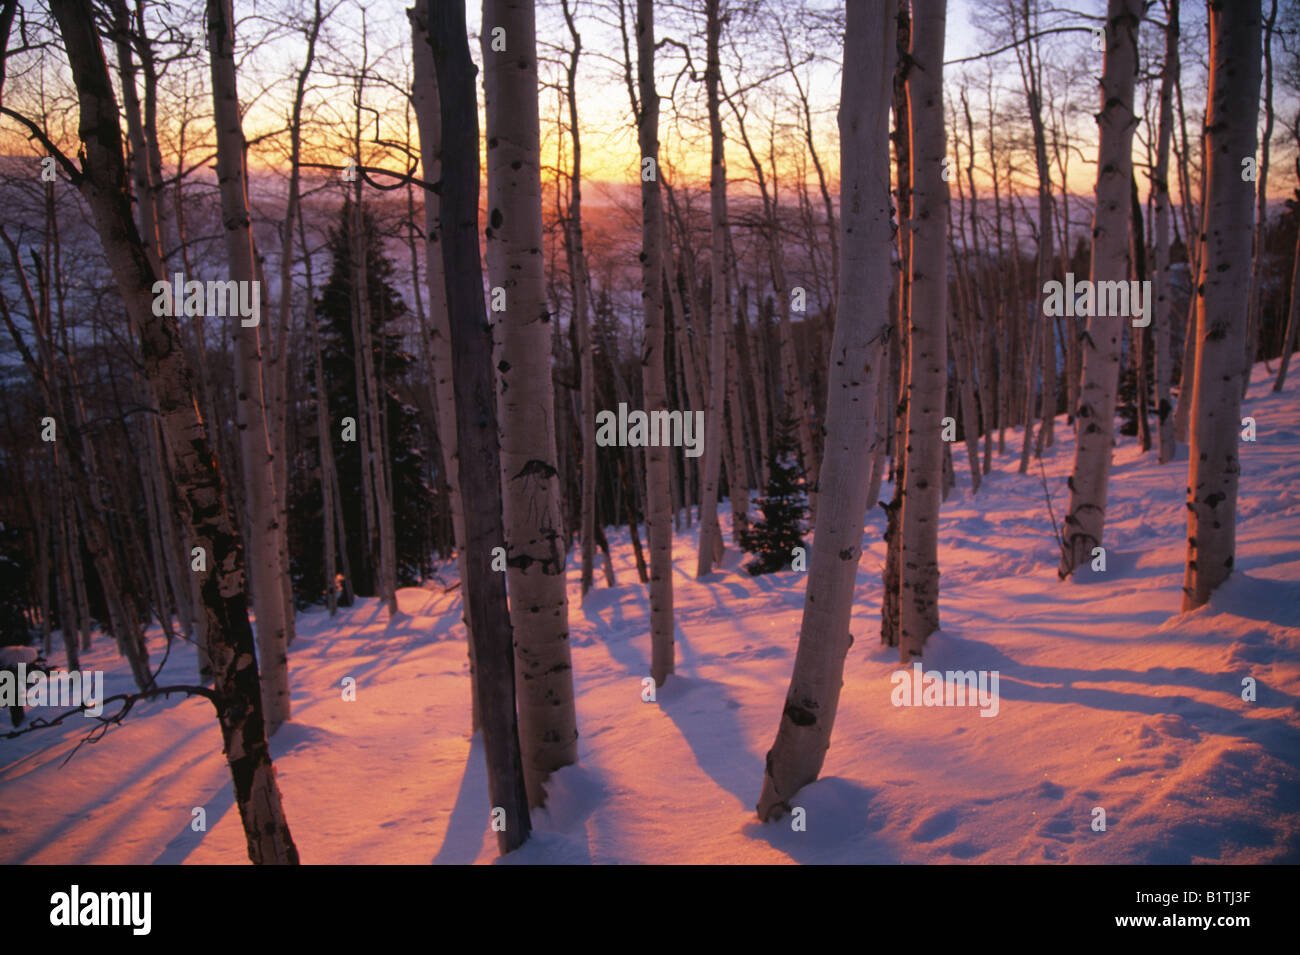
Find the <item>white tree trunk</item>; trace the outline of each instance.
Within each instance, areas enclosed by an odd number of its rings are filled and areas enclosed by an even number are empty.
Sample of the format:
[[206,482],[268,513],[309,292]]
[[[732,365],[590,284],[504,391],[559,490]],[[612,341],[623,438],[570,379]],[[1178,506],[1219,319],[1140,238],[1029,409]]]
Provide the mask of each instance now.
[[757,814],[761,820],[773,819],[790,810],[790,800],[801,787],[817,779],[828,749],[842,682],[845,656],[853,639],[848,629],[862,544],[877,375],[884,373],[881,346],[889,332],[892,239],[888,121],[894,59],[894,0],[848,0],[839,120],[841,147],[841,280],[829,371],[825,450],[821,471],[821,497],[807,578],[807,590],[795,663],[776,739],[768,754]]
[[[652,653],[651,676],[660,687],[675,668],[672,563],[673,529],[668,446],[650,446],[646,452],[647,509],[646,519],[650,556],[650,598]],[[641,362],[645,411],[669,411],[665,370],[665,321],[663,293],[663,209],[658,178],[642,178],[642,293],[644,329]],[[654,84],[654,10],[651,0],[638,0],[636,26],[640,99],[639,140],[642,162],[649,156],[658,167],[659,143],[659,97]]]
[[[273,454],[270,447],[263,388],[260,326],[245,327],[233,328],[236,358],[236,404],[242,476],[251,535],[247,546],[261,670],[263,705],[268,736],[291,717],[285,622],[287,613],[280,575],[278,507]],[[207,28],[212,79],[217,149],[217,169],[230,278],[249,287],[258,278],[246,187],[244,141],[237,93],[234,48],[234,23],[231,0],[208,0]]]
[[1174,459],[1176,448],[1170,390],[1172,383],[1173,357],[1171,347],[1172,304],[1170,282],[1170,198],[1168,184],[1170,150],[1173,128],[1172,104],[1173,90],[1180,67],[1178,44],[1179,32],[1179,0],[1168,0],[1165,53],[1160,90],[1156,166],[1153,182],[1155,193],[1155,269],[1154,287],[1155,313],[1153,318],[1155,346],[1154,367],[1158,424],[1158,461],[1162,464]]
[[[1101,109],[1098,115],[1099,139],[1091,281],[1129,282],[1130,276],[1131,144],[1136,122],[1132,107],[1137,64],[1136,41],[1143,8],[1142,0],[1109,0],[1106,28],[1106,48],[1101,87]],[[1062,559],[1058,574],[1063,579],[1091,560],[1093,548],[1102,544],[1114,434],[1114,421],[1123,326],[1128,317],[1095,316],[1088,318],[1079,406],[1076,415],[1077,437],[1069,507],[1064,519]],[[1039,314],[1036,321],[1047,321]]]
[[1259,0],[1210,5],[1211,76],[1206,122],[1206,202],[1203,246],[1198,286],[1197,373],[1192,405],[1188,486],[1188,542],[1183,607],[1186,611],[1206,604],[1213,590],[1231,574],[1234,562],[1237,496],[1240,467],[1238,449],[1243,368],[1241,344],[1250,289],[1250,256],[1254,213],[1252,191],[1241,180],[1241,158],[1256,155],[1262,19]]
[[484,304],[479,225],[480,141],[476,101],[475,69],[469,50],[463,3],[434,3],[429,6],[429,40],[433,51],[441,112],[441,163],[440,242],[445,277],[456,404],[461,487],[476,491],[463,497],[466,543],[464,594],[478,669],[477,685],[490,804],[505,811],[505,827],[495,833],[502,855],[526,842],[531,826],[517,730],[512,627],[504,576],[492,568],[492,551],[504,536],[491,333]]
[[901,519],[900,630],[900,658],[904,665],[921,656],[926,638],[939,627],[937,529],[943,493],[945,442],[941,435],[948,379],[947,330],[948,300],[947,247],[949,196],[943,170],[946,146],[942,82],[946,0],[937,0],[914,7],[907,89],[910,119],[912,204],[909,233],[911,245],[911,288],[909,308],[909,367],[906,478]]
[[704,473],[702,477],[697,568],[696,578],[706,576],[723,557],[724,547],[717,515],[718,487],[725,440],[726,360],[726,327],[729,320],[729,297],[728,293],[726,175],[723,134],[719,105],[720,65],[718,50],[722,27],[718,0],[706,0],[708,51],[705,76],[711,141],[710,209],[711,227],[711,297],[710,318],[711,340],[708,373],[710,383],[705,432]]
[[[569,637],[564,532],[556,454],[551,361],[551,317],[547,310],[543,259],[537,69],[534,9],[530,0],[485,0],[483,8],[483,48],[488,174],[487,254],[491,287],[505,289],[506,309],[494,317],[505,540],[511,618],[515,635],[515,664],[521,747],[530,806],[545,803],[545,779],[553,771],[577,761],[577,730]],[[493,29],[503,28],[506,50],[493,50]]]
[[[80,189],[90,208],[121,297],[140,336],[141,358],[158,406],[169,463],[183,515],[189,524],[195,546],[203,547],[210,561],[202,583],[206,633],[215,673],[214,701],[251,861],[255,863],[297,863],[298,855],[286,822],[265,735],[253,638],[247,615],[242,548],[197,405],[175,317],[153,315],[153,283],[159,279],[131,221],[117,108],[89,0],[53,0],[50,7],[57,19],[79,94],[83,162]],[[230,11],[214,5],[208,12],[219,20]]]

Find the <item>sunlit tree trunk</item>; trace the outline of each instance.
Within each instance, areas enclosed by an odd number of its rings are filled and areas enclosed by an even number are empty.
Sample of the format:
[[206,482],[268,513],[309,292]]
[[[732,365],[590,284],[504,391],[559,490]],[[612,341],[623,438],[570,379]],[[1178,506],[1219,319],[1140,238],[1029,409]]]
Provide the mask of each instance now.
[[1238,450],[1242,375],[1241,340],[1250,288],[1249,262],[1254,211],[1251,190],[1242,183],[1240,158],[1256,155],[1260,73],[1260,0],[1240,0],[1232,3],[1211,3],[1209,15],[1211,71],[1206,123],[1206,199],[1204,241],[1198,287],[1197,374],[1191,414],[1188,490],[1188,542],[1183,605],[1185,611],[1206,604],[1213,590],[1231,574],[1234,562],[1237,496],[1240,467]]
[[[1091,273],[1091,281],[1129,282],[1130,276],[1130,214],[1131,144],[1136,121],[1132,108],[1134,84],[1137,70],[1137,33],[1143,10],[1142,0],[1109,0],[1106,28],[1106,48],[1101,87],[1101,109],[1098,115],[1099,139]],[[1087,322],[1080,403],[1076,415],[1077,437],[1068,510],[1064,518],[1062,560],[1058,573],[1063,579],[1092,558],[1092,549],[1102,543],[1114,434],[1116,396],[1124,317],[1093,315]]]
[[1165,52],[1160,91],[1156,167],[1153,179],[1155,194],[1155,275],[1154,282],[1155,314],[1153,318],[1155,346],[1154,364],[1158,425],[1158,461],[1163,464],[1173,459],[1176,450],[1170,390],[1173,367],[1171,345],[1172,304],[1170,282],[1170,195],[1168,185],[1170,147],[1173,129],[1172,105],[1173,89],[1180,66],[1178,45],[1179,31],[1179,0],[1168,0]]
[[125,186],[126,175],[117,106],[88,0],[51,0],[68,56],[81,107],[82,177],[78,185],[89,206],[119,292],[139,334],[145,375],[152,387],[162,423],[171,472],[195,546],[202,547],[208,560],[202,590],[208,645],[216,676],[215,703],[250,858],[255,863],[297,863],[298,856],[285,819],[266,738],[252,630],[248,622],[242,545],[227,505],[224,488],[195,401],[191,372],[185,362],[175,318],[153,315],[153,285],[158,279],[132,221]]
[[1278,10],[1277,0],[1271,0],[1263,34],[1264,88],[1263,103],[1265,120],[1263,134],[1259,142],[1260,152],[1255,186],[1257,203],[1245,340],[1245,373],[1241,383],[1243,399],[1248,388],[1259,344],[1264,263],[1267,257],[1265,246],[1268,220],[1267,205],[1267,187],[1275,116],[1272,41]]
[[[263,386],[260,326],[244,327],[235,328],[237,410],[242,478],[252,534],[249,565],[262,677],[262,687],[267,733],[272,734],[291,716],[285,622],[287,611],[280,576],[278,508],[273,456],[269,441]],[[216,132],[218,178],[230,278],[248,288],[258,279],[246,188],[244,141],[237,93],[234,54],[234,22],[231,0],[208,0],[207,24]]]
[[725,428],[726,370],[726,327],[730,320],[728,300],[726,168],[724,154],[724,140],[719,103],[720,70],[719,47],[722,25],[718,0],[705,0],[707,40],[707,61],[705,75],[711,147],[710,204],[711,236],[710,260],[711,264],[710,353],[708,365],[709,395],[705,426],[704,473],[702,480],[696,577],[704,577],[723,559],[724,547],[717,515],[719,474],[727,432]]
[[[482,46],[486,108],[489,225],[486,235],[490,286],[504,290],[506,308],[495,321],[501,474],[510,611],[515,638],[515,669],[520,741],[530,806],[545,803],[545,780],[550,773],[577,760],[577,731],[565,580],[565,545],[558,476],[551,364],[551,320],[545,294],[535,21],[532,0],[484,0]],[[505,49],[494,49],[493,31],[502,28]]]
[[821,498],[807,577],[807,589],[795,662],[776,739],[766,758],[763,785],[756,809],[760,820],[769,820],[788,812],[797,790],[818,778],[830,741],[842,682],[845,657],[852,641],[849,627],[867,503],[867,484],[877,376],[884,373],[881,346],[889,332],[890,249],[892,242],[889,191],[888,119],[894,60],[894,0],[848,0],[839,119],[842,176],[840,289],[829,373],[825,449],[821,472]]
[[926,638],[939,627],[938,519],[943,492],[944,451],[948,446],[941,435],[948,381],[947,322],[948,310],[947,233],[949,198],[943,167],[947,149],[942,87],[946,0],[935,0],[914,6],[907,90],[910,120],[912,204],[910,238],[912,275],[909,308],[909,350],[906,487],[901,517],[900,658],[904,665],[921,656]]
[[[646,450],[647,530],[650,551],[651,675],[660,686],[674,670],[674,636],[671,509],[668,446],[651,446]],[[641,362],[645,411],[669,411],[665,373],[665,314],[663,294],[663,210],[657,174],[654,178],[642,177],[641,188],[642,212],[642,296],[644,329]],[[658,167],[659,147],[659,97],[655,87],[654,66],[655,43],[654,10],[651,0],[638,0],[636,23],[640,109],[638,133],[642,164],[650,157]]]
[[441,113],[441,166],[440,239],[446,288],[456,412],[461,488],[475,487],[476,493],[463,496],[466,542],[464,592],[478,671],[477,687],[491,807],[503,809],[505,826],[496,832],[498,848],[503,855],[526,842],[531,826],[515,709],[513,630],[508,608],[505,576],[493,570],[491,552],[503,539],[501,473],[491,335],[483,295],[483,276],[479,248],[479,134],[475,83],[476,71],[470,54],[462,2],[437,2],[429,7],[429,40],[433,51]]

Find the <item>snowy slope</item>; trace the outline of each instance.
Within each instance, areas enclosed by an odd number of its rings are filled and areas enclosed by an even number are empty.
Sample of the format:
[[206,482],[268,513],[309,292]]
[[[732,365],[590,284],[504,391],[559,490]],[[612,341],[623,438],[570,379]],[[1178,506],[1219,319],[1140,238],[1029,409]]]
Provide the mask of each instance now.
[[[582,761],[554,776],[548,809],[533,813],[534,838],[508,862],[1300,862],[1300,380],[1274,397],[1259,366],[1244,411],[1257,419],[1258,442],[1241,446],[1243,469],[1236,572],[1209,606],[1181,617],[1186,455],[1162,468],[1125,438],[1116,453],[1107,530],[1107,570],[1061,584],[1041,479],[1016,475],[1018,432],[976,500],[966,490],[964,449],[955,452],[960,484],[943,508],[940,540],[942,629],[927,646],[926,669],[999,671],[1000,703],[996,718],[969,707],[895,707],[890,700],[897,653],[879,647],[880,511],[870,514],[841,705],[823,777],[793,800],[806,810],[806,832],[753,819],[764,757],[778,725],[799,627],[804,580],[795,572],[750,579],[731,548],[722,570],[701,583],[693,580],[694,528],[675,542],[678,672],[649,704],[640,697],[649,662],[648,600],[637,580],[626,535],[611,534],[620,586],[596,589],[580,604],[576,558],[568,569]],[[332,621],[322,611],[303,615],[291,654],[294,717],[272,741],[288,819],[305,863],[484,863],[495,859],[481,746],[468,732],[469,688],[459,594],[432,587],[399,592],[402,615],[390,624],[377,600],[364,600]],[[86,728],[82,724],[0,742],[0,862],[241,863],[247,859],[212,709],[203,700],[175,699],[144,704],[123,725],[59,766]],[[1074,446],[1063,418],[1044,462],[1059,521]],[[107,669],[106,693],[129,689],[128,670],[102,638],[82,665]],[[175,647],[163,682],[190,682],[196,669],[192,647]],[[347,675],[357,679],[357,700],[345,703],[339,685]],[[192,808],[206,810],[208,832],[191,831]],[[1242,701],[1242,678],[1257,680],[1257,702]],[[1094,806],[1106,810],[1106,832],[1091,829]],[[164,643],[155,630],[150,648],[157,659]]]

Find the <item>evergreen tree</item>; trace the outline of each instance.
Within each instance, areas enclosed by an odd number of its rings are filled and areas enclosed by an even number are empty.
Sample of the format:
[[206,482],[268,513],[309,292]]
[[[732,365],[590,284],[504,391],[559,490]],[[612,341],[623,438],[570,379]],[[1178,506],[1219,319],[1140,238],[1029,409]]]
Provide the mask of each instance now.
[[[423,450],[427,443],[418,411],[400,393],[409,374],[417,370],[417,359],[403,348],[400,324],[408,311],[393,283],[394,266],[383,253],[382,237],[370,212],[363,211],[375,378],[385,398],[380,416],[391,477],[399,586],[414,586],[431,570],[431,523],[435,517],[434,496]],[[328,242],[332,263],[331,277],[315,303],[314,316],[320,335],[324,384],[328,396],[345,534],[355,592],[377,594],[378,577],[368,540],[375,530],[365,528],[360,440],[344,440],[343,419],[362,420],[358,407],[353,319],[354,296],[350,251],[354,213],[346,199]],[[291,482],[292,571],[298,599],[309,604],[320,601],[324,592],[322,493],[310,467],[300,459]],[[301,453],[313,461],[319,453],[314,428],[304,426],[303,433],[311,435]],[[314,392],[321,385],[308,378]]]
[[795,420],[787,414],[782,417],[771,449],[768,484],[765,493],[757,502],[764,518],[751,521],[749,529],[741,534],[741,543],[744,550],[755,555],[755,559],[745,565],[747,571],[754,576],[786,569],[791,563],[794,547],[804,547],[805,520],[808,504],[805,481],[799,462]]

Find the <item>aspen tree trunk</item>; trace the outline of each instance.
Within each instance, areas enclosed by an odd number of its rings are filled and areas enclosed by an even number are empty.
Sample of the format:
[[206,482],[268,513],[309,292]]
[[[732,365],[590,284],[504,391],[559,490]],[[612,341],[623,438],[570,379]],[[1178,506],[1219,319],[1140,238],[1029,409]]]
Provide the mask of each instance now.
[[[975,361],[971,353],[978,348],[978,340],[973,330],[972,311],[972,294],[967,272],[959,258],[953,239],[951,203],[949,203],[946,240],[948,252],[954,260],[958,295],[957,307],[949,312],[957,321],[947,323],[947,332],[951,348],[955,356],[963,423],[963,431],[972,483],[971,494],[977,494],[981,481],[978,414],[976,402]],[[959,211],[958,222],[964,222],[964,217]],[[963,229],[963,247],[968,248]],[[958,187],[961,194],[961,181],[958,175]],[[964,194],[960,204],[965,205]]]
[[900,620],[900,661],[907,665],[921,656],[925,641],[939,626],[937,532],[944,480],[944,453],[949,444],[940,437],[948,384],[947,325],[948,306],[947,237],[949,198],[943,171],[946,147],[942,80],[946,1],[916,4],[913,14],[907,91],[910,121],[912,202],[910,238],[911,288],[909,307],[909,349],[906,486],[901,515]]
[[1173,126],[1172,107],[1173,87],[1180,68],[1178,43],[1179,35],[1179,0],[1168,0],[1165,51],[1159,96],[1159,110],[1156,166],[1153,181],[1155,192],[1155,314],[1153,318],[1155,346],[1154,364],[1158,425],[1158,460],[1161,465],[1172,460],[1176,451],[1170,389],[1173,377],[1171,342],[1172,302],[1170,283],[1170,197],[1168,185],[1169,157]]
[[[1033,136],[1038,196],[1038,240],[1036,301],[1042,295],[1045,284],[1050,280],[1053,263],[1053,233],[1051,225],[1053,206],[1051,178],[1047,152],[1045,127],[1042,115],[1041,63],[1033,27],[1030,0],[1021,0],[1021,13],[1025,34],[1024,55],[1017,46],[1017,56],[1020,60]],[[1056,400],[1056,342],[1052,322],[1044,321],[1036,331],[1041,343],[1041,428],[1037,441],[1036,452],[1040,457],[1044,446],[1050,447],[1054,441],[1054,420]],[[1021,474],[1026,472],[1027,453],[1022,456]],[[1026,433],[1026,442],[1032,430],[1032,423],[1028,423]],[[1031,382],[1034,375],[1026,367]],[[1030,354],[1031,364],[1037,356]]]
[[54,472],[54,491],[51,517],[57,542],[59,615],[61,636],[65,651],[68,671],[80,670],[78,639],[71,565],[74,560],[80,560],[80,554],[74,552],[75,541],[68,532],[67,522],[62,519],[67,507],[67,492],[56,468]]
[[[424,192],[424,211],[427,290],[429,305],[429,326],[421,332],[426,336],[431,357],[438,437],[449,496],[454,540],[461,582],[466,580],[466,536],[463,500],[461,490],[454,380],[450,342],[450,317],[447,305],[447,291],[441,242],[440,199],[439,191],[427,188]],[[412,97],[421,144],[421,165],[426,182],[437,183],[441,175],[441,106],[429,32],[428,0],[418,0],[409,14],[412,26],[414,88]],[[477,730],[481,723],[474,642],[467,611],[463,621],[466,626],[472,701],[472,729]]]
[[[354,302],[352,320],[363,492],[367,569],[372,577],[374,593],[386,604],[390,618],[397,613],[395,534],[385,449],[387,440],[384,424],[386,397],[375,370],[377,350],[373,340],[372,318],[369,285],[369,244],[363,202],[364,176],[357,175],[353,183],[352,204],[351,260]],[[355,77],[353,112],[352,145],[355,161],[361,163],[363,127],[365,120],[363,95],[368,68],[363,9],[361,65]]]
[[[538,90],[534,10],[531,0],[484,0],[482,44],[486,114],[489,225],[486,235],[490,286],[504,288],[506,307],[495,324],[503,514],[511,621],[515,636],[515,665],[520,741],[530,806],[545,803],[545,781],[551,772],[577,761],[577,729],[569,635],[563,519],[560,505],[551,368],[551,317],[547,310],[542,256],[543,236],[541,201]],[[502,28],[504,49],[494,49],[493,31]]]
[[1263,49],[1264,75],[1264,105],[1265,120],[1255,186],[1257,203],[1245,342],[1245,373],[1242,380],[1242,397],[1245,398],[1258,349],[1261,316],[1262,276],[1266,256],[1265,243],[1267,228],[1267,185],[1270,166],[1271,141],[1274,127],[1274,93],[1272,41],[1277,15],[1277,0],[1271,0],[1269,12],[1264,24]]
[[[806,398],[795,344],[791,315],[791,296],[782,259],[779,251],[773,255],[772,268],[774,291],[777,303],[780,364],[784,407],[787,413],[796,417],[801,461],[807,485],[810,489],[816,487],[818,462],[814,446],[809,410],[806,405]],[[773,236],[771,244],[779,247],[779,237]],[[810,491],[810,495],[815,497],[815,491]]]
[[889,187],[888,117],[894,58],[894,0],[848,0],[839,119],[842,175],[840,287],[829,375],[825,449],[821,472],[822,500],[812,547],[798,649],[776,739],[766,758],[763,788],[756,807],[759,820],[771,820],[788,811],[798,790],[817,778],[828,749],[842,683],[845,657],[852,641],[849,626],[867,502],[866,472],[869,464],[877,376],[883,372],[880,347],[889,333],[890,248],[892,244]]
[[[1175,92],[1182,146],[1179,164],[1181,204],[1185,212],[1189,269],[1193,276],[1199,276],[1203,244],[1202,237],[1205,218],[1206,189],[1203,168],[1200,186],[1200,199],[1193,205],[1189,200],[1191,194],[1190,153],[1180,76],[1175,76]],[[1188,305],[1188,315],[1185,325],[1184,348],[1178,400],[1175,407],[1174,426],[1176,441],[1186,442],[1188,438],[1188,424],[1195,386],[1196,360],[1195,334],[1197,323],[1197,311],[1200,298],[1194,288]],[[1205,151],[1205,139],[1202,133],[1201,143],[1203,160]]]
[[[235,328],[237,415],[243,484],[252,534],[249,564],[261,669],[261,681],[267,733],[271,735],[291,717],[285,622],[287,613],[280,576],[278,505],[273,456],[269,443],[263,387],[260,326],[244,327]],[[217,140],[217,168],[230,278],[248,288],[258,278],[246,190],[244,142],[236,85],[232,0],[207,0],[207,27]]]
[[1293,264],[1290,288],[1290,303],[1287,322],[1277,375],[1272,389],[1275,393],[1281,391],[1284,385],[1289,365],[1297,340],[1297,328],[1300,324],[1300,239],[1298,239]]
[[[770,446],[769,439],[772,429],[768,413],[769,406],[766,393],[766,376],[763,363],[756,358],[748,316],[747,297],[742,296],[736,327],[733,332],[737,353],[738,380],[741,387],[742,406],[745,410],[747,447],[750,457],[752,473],[759,489],[766,489],[768,482],[768,463],[770,459]],[[761,316],[761,285],[756,291]]]
[[724,154],[724,139],[719,106],[720,64],[718,51],[722,27],[718,0],[705,0],[707,43],[707,61],[705,74],[711,146],[710,207],[711,231],[711,291],[710,324],[711,345],[708,364],[709,398],[706,414],[704,469],[701,492],[700,524],[696,578],[704,577],[723,559],[724,547],[717,512],[719,473],[727,433],[725,425],[726,377],[726,329],[729,319],[727,248],[726,168]]
[[[51,339],[47,288],[40,289],[42,305],[37,305],[17,245],[0,226],[0,238],[8,249],[15,277],[26,307],[40,361],[27,348],[0,293],[0,312],[22,358],[40,388],[46,406],[56,422],[56,437],[64,435],[66,453],[56,459],[65,468],[64,475],[71,485],[82,522],[86,545],[99,580],[109,615],[109,621],[119,653],[126,658],[138,689],[147,691],[153,684],[143,629],[123,582],[98,493],[101,483],[77,387],[75,366],[68,366],[72,394],[64,396]],[[80,432],[80,441],[70,439]]]
[[[1133,364],[1137,437],[1142,452],[1146,454],[1151,448],[1151,437],[1149,423],[1149,380],[1146,369],[1146,356],[1149,346],[1148,328],[1130,327],[1130,358]],[[1147,281],[1148,274],[1144,218],[1135,176],[1130,179],[1133,271],[1130,276],[1140,283]]]
[[584,243],[581,206],[582,159],[576,84],[579,59],[582,49],[581,39],[567,1],[563,0],[562,7],[573,45],[567,67],[566,95],[572,144],[572,166],[565,247],[570,272],[573,301],[573,320],[577,329],[579,357],[582,459],[581,503],[580,507],[581,585],[584,598],[593,585],[594,578],[597,459],[595,439],[595,416],[594,359],[591,342],[587,268]]
[[131,40],[131,18],[125,0],[111,0],[119,78],[123,95],[123,111],[127,120],[128,138],[131,150],[131,171],[134,188],[134,199],[139,211],[139,229],[152,265],[159,274],[163,273],[162,251],[155,200],[156,193],[150,180],[149,149],[146,143],[141,108],[136,81],[136,69]]
[[89,0],[52,0],[51,7],[60,29],[79,96],[83,163],[77,183],[89,206],[120,293],[139,334],[144,370],[158,405],[172,476],[196,546],[203,548],[208,560],[202,587],[208,647],[216,671],[215,702],[250,858],[255,863],[297,863],[298,857],[284,814],[266,739],[252,629],[248,623],[242,543],[230,515],[224,489],[195,401],[192,374],[184,359],[177,323],[172,316],[154,316],[152,287],[157,278],[131,218],[117,106]]
[[749,481],[749,467],[746,454],[745,427],[746,412],[739,383],[740,369],[735,339],[735,330],[729,326],[726,345],[727,391],[727,404],[729,425],[731,469],[728,478],[729,493],[732,515],[732,539],[739,550],[742,536],[748,529]]
[[[71,565],[73,580],[73,591],[78,619],[78,628],[80,636],[79,649],[90,650],[92,638],[92,625],[89,602],[86,588],[84,567],[81,552],[81,539],[73,494],[65,495],[63,519],[65,523],[72,556]],[[202,634],[198,634],[201,643]]]
[[[646,520],[650,554],[651,676],[660,687],[674,670],[674,634],[671,507],[669,473],[669,447],[653,445],[646,450],[647,505]],[[663,293],[663,242],[665,233],[658,175],[641,179],[642,249],[641,257],[643,318],[642,384],[646,412],[669,411],[665,373],[665,321]],[[651,0],[638,0],[636,20],[640,109],[638,135],[642,164],[649,157],[657,171],[659,160],[659,97],[655,87],[654,64],[655,45],[654,10]]]
[[38,470],[37,499],[36,541],[37,565],[36,569],[39,600],[42,656],[48,656],[51,649],[52,620],[51,605],[51,570],[53,549],[50,516],[54,501],[45,498],[45,491],[49,488],[51,474],[44,468]]
[[906,330],[911,284],[911,245],[909,238],[911,207],[910,114],[906,87],[911,31],[910,0],[895,0],[895,31],[894,70],[891,83],[894,122],[892,140],[895,150],[894,168],[897,179],[897,236],[899,263],[890,357],[898,359],[890,365],[897,368],[897,390],[893,407],[893,492],[890,501],[884,505],[886,557],[882,574],[881,643],[886,646],[898,646],[900,626],[901,517],[906,484],[908,443],[906,439],[908,388],[908,338]]
[[[1039,343],[1043,335],[1043,330],[1051,325],[1048,320],[1039,310],[1032,318],[1032,328],[1028,333],[1023,365],[1025,374],[1024,423],[1023,441],[1019,469],[1019,474],[1026,474],[1034,440],[1035,418],[1034,398],[1035,394],[1036,372],[1042,368],[1039,359]],[[1034,297],[1036,301],[1041,301],[1042,285],[1036,288]]]
[[[482,267],[479,252],[479,136],[475,82],[476,70],[469,51],[463,3],[441,2],[429,6],[429,40],[433,51],[441,113],[441,166],[440,239],[447,295],[461,486],[478,490],[463,497],[466,543],[464,591],[478,671],[481,724],[492,807],[504,810],[505,827],[497,832],[498,849],[503,855],[525,843],[530,831],[529,810],[516,723],[513,630],[507,603],[505,576],[491,569],[491,550],[504,539],[499,451],[491,334],[483,297]],[[523,43],[523,35],[507,36],[507,42]],[[501,25],[487,17],[484,24]]]
[[1240,467],[1238,449],[1242,374],[1241,339],[1250,289],[1249,259],[1253,213],[1251,190],[1241,179],[1241,158],[1256,155],[1260,75],[1261,17],[1260,0],[1245,0],[1210,4],[1210,85],[1206,121],[1206,197],[1204,238],[1198,287],[1197,374],[1192,406],[1188,486],[1188,544],[1184,586],[1183,611],[1205,605],[1213,591],[1231,574],[1234,562],[1237,496]]
[[[154,465],[151,476],[160,513],[161,542],[167,581],[174,598],[183,633],[187,639],[193,639],[194,612],[190,586],[190,575],[186,573],[187,562],[183,555],[189,552],[179,547],[175,518],[176,510],[172,487],[167,473],[165,452],[162,447],[161,431],[156,419],[146,423],[150,457]],[[152,403],[146,389],[145,400]]]
[[[397,613],[394,527],[384,450],[385,437],[380,408],[387,401],[373,367],[376,351],[373,338],[367,264],[369,254],[362,198],[362,179],[359,175],[356,181],[353,196],[352,257],[355,303],[352,319],[356,351],[355,362],[358,396],[358,421],[361,443],[363,490],[365,502],[367,554],[372,554],[377,540],[377,559],[371,559],[375,593],[387,607],[390,618]],[[355,149],[360,152],[360,109],[358,105]],[[357,98],[360,103],[361,92],[358,84]]]
[[[668,286],[674,323],[674,334],[679,359],[677,363],[678,370],[685,380],[684,392],[689,402],[689,414],[706,407],[700,383],[693,336],[693,330],[689,329],[686,322],[682,297],[676,277],[667,273],[667,256],[665,256],[665,278]],[[698,482],[699,469],[698,458],[689,458],[685,469],[683,495],[685,506],[687,527],[690,527],[692,501],[690,475],[693,470]],[[683,257],[691,254],[689,249],[683,249]]]
[[[275,330],[267,335],[275,356],[268,370],[273,392],[271,434],[275,465],[276,486],[278,490],[279,553],[284,604],[286,608],[286,646],[293,644],[296,634],[288,533],[288,457],[287,436],[288,346],[292,313],[294,229],[300,206],[301,117],[307,81],[314,63],[316,45],[322,22],[321,0],[314,0],[313,16],[306,31],[307,45],[303,67],[298,71],[290,122],[290,177],[287,205],[280,232],[281,248],[280,254],[278,319]],[[333,570],[327,567],[327,588],[333,596]],[[329,602],[332,613],[335,605],[332,598]]]
[[[1143,6],[1141,0],[1109,0],[1106,27],[1106,48],[1101,87],[1101,110],[1098,114],[1099,138],[1091,281],[1127,282],[1130,277],[1130,214],[1131,144],[1136,121],[1132,108],[1137,63],[1136,42]],[[1115,408],[1123,324],[1128,317],[1095,316],[1088,318],[1073,470],[1069,483],[1071,494],[1063,529],[1064,543],[1059,575],[1063,579],[1091,560],[1093,548],[1102,544],[1114,433]]]
[[891,380],[891,376],[888,372],[890,355],[887,346],[882,346],[875,360],[882,368],[878,378],[874,417],[875,428],[871,449],[871,468],[868,486],[868,514],[879,503],[885,468],[884,462],[889,442]]
[[342,585],[345,606],[353,602],[351,576],[338,490],[339,482],[330,426],[330,414],[315,308],[314,278],[311,255],[307,250],[305,223],[302,207],[299,203],[297,221],[300,243],[305,253],[303,258],[308,308],[306,319],[316,391],[315,400],[325,544],[324,566],[326,578],[327,607],[331,616],[335,615],[338,604],[338,564],[341,563]]

